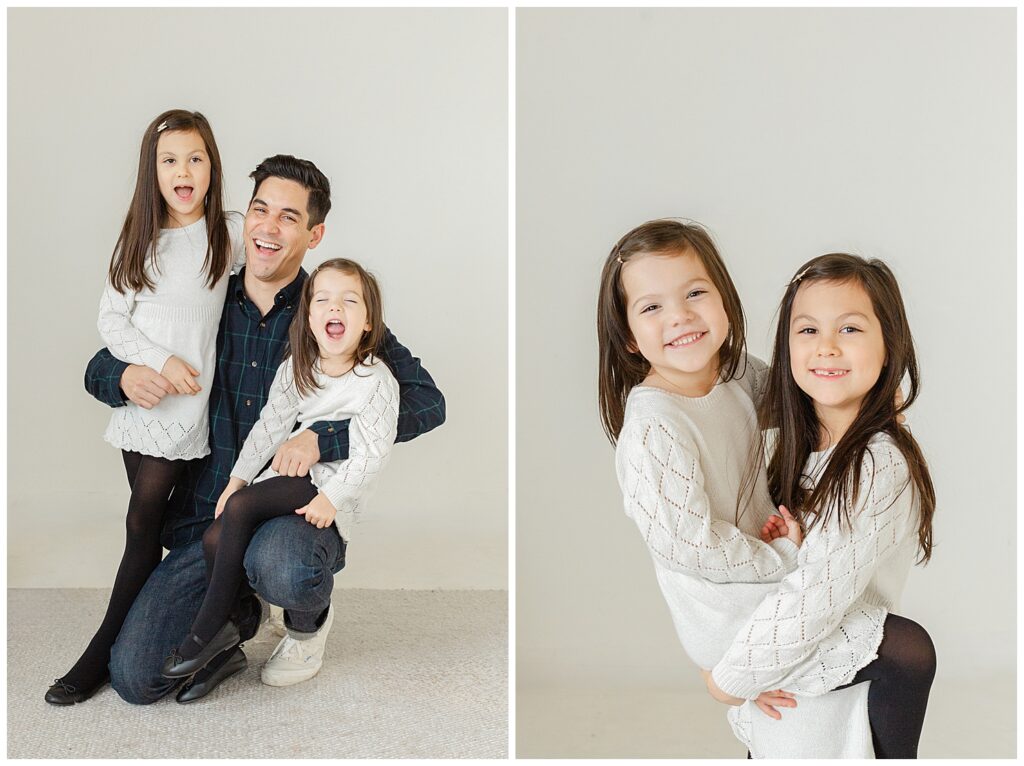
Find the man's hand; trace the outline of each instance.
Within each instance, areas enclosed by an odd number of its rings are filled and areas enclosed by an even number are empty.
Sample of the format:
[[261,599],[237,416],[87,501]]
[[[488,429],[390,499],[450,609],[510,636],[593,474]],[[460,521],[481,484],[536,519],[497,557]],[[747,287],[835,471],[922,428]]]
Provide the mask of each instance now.
[[789,538],[798,548],[802,543],[802,532],[798,523],[785,506],[779,506],[780,515],[771,515],[763,526],[760,535],[763,542],[770,543],[773,539],[782,538]]
[[231,495],[232,495],[240,489],[246,486],[246,482],[241,479],[235,477],[231,477],[227,486],[218,499],[215,511],[215,518],[218,518],[222,514]]
[[318,435],[310,430],[306,430],[286,441],[278,450],[271,464],[272,469],[280,476],[306,476],[311,466],[319,462],[320,454],[318,443]]
[[742,705],[746,700],[726,694],[715,684],[710,670],[701,669],[700,672],[705,681],[709,694],[716,700],[725,704],[736,706]]
[[184,395],[196,395],[201,389],[195,379],[200,373],[190,365],[173,354],[165,363],[161,372],[162,376],[169,381],[178,393]]
[[125,396],[132,402],[145,409],[151,409],[157,405],[164,396],[175,393],[175,387],[162,375],[143,365],[129,365],[124,371],[120,379],[120,387]]
[[297,514],[304,515],[307,521],[320,529],[327,527],[333,522],[336,514],[336,510],[330,502],[323,494],[318,492],[316,496],[308,505],[296,510]]
[[798,706],[793,694],[780,690],[762,692],[755,700],[755,704],[763,713],[776,720],[781,720],[782,715],[775,707],[789,707],[794,708]]

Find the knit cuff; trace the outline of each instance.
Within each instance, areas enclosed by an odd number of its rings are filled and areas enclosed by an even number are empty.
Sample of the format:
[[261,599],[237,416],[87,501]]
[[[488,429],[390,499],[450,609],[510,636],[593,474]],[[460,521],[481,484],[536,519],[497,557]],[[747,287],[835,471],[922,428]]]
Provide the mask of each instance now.
[[776,538],[769,543],[782,560],[785,572],[788,574],[796,569],[799,549],[797,545],[788,538]]
[[251,484],[259,473],[261,466],[249,461],[244,461],[240,458],[231,470],[230,477],[240,479],[246,482],[247,485]]
[[152,369],[159,374],[162,374],[163,367],[173,354],[161,348],[153,346],[140,352],[141,357],[145,365]]
[[765,689],[760,687],[751,677],[751,673],[740,673],[725,666],[721,662],[712,669],[712,677],[717,687],[725,693],[731,696],[749,700],[754,700]]

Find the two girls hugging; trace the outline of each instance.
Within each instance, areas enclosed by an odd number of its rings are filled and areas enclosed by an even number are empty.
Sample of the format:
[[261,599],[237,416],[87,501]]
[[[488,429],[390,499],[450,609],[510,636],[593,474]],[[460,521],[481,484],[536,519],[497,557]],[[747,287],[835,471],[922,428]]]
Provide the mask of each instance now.
[[[47,690],[46,702],[64,705],[85,701],[107,682],[111,649],[135,599],[162,557],[160,537],[171,491],[191,463],[209,455],[209,396],[217,363],[217,338],[231,270],[247,264],[242,215],[224,211],[221,158],[208,121],[200,114],[173,109],[158,116],[144,133],[134,198],[114,250],[100,307],[99,330],[112,355],[125,363],[148,366],[168,380],[175,390],[149,409],[131,402],[114,410],[104,439],[121,450],[131,491],[125,549],[102,623],[76,664]],[[400,385],[378,354],[385,334],[381,294],[376,280],[354,261],[335,259],[322,263],[302,285],[300,303],[288,332],[288,349],[274,377],[267,402],[244,442],[216,508],[216,519],[202,537],[208,588],[192,627],[164,663],[163,676],[184,679],[203,669],[214,657],[239,643],[239,628],[230,617],[246,581],[242,558],[259,524],[276,517],[297,513],[319,529],[334,527],[345,543],[396,440]],[[308,476],[281,475],[266,466],[297,425],[301,432],[317,421],[349,420],[349,458],[308,466]],[[316,675],[320,661],[288,665],[288,649],[306,643],[286,635],[263,671],[264,683],[287,685]],[[303,226],[294,210],[281,221],[269,223],[258,199],[248,212],[262,228]],[[276,269],[281,243],[254,239],[253,249]],[[318,634],[325,637],[333,616],[330,609]]]
[[[822,255],[799,267],[781,299],[771,366],[745,354],[745,319],[738,293],[710,236],[698,225],[658,219],[631,230],[614,246],[603,267],[598,310],[601,416],[606,433],[616,448],[616,467],[627,515],[635,521],[653,558],[657,578],[685,651],[703,672],[710,694],[730,706],[729,723],[753,757],[850,757],[915,758],[935,667],[934,647],[922,626],[894,614],[911,564],[930,559],[935,497],[925,458],[900,416],[918,396],[919,378],[914,348],[898,283],[885,263],[846,254]],[[900,386],[908,378],[909,394],[903,402]]]

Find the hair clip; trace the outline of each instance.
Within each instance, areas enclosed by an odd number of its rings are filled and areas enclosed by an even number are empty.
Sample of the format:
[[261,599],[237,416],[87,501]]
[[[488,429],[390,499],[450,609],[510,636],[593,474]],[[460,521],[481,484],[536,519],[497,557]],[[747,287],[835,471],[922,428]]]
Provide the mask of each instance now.
[[625,264],[625,262],[622,258],[620,254],[617,254],[616,259],[619,264]]
[[789,284],[791,286],[799,282],[805,275],[810,268],[806,268],[794,277]]
[[159,125],[156,129],[158,133],[162,131],[168,127],[168,125],[166,121],[165,121]]

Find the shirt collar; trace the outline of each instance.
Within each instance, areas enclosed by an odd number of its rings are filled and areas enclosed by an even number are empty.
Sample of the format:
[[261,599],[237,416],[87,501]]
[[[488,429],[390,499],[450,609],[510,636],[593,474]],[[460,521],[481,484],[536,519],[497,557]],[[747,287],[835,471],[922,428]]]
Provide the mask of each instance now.
[[[279,291],[275,297],[275,306],[296,305],[299,299],[302,286],[308,277],[308,273],[301,267],[295,279]],[[244,291],[244,278],[245,266],[239,273],[231,277],[235,282],[229,286],[229,294],[234,296],[234,299],[241,303],[245,303],[249,300]]]

